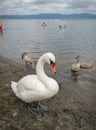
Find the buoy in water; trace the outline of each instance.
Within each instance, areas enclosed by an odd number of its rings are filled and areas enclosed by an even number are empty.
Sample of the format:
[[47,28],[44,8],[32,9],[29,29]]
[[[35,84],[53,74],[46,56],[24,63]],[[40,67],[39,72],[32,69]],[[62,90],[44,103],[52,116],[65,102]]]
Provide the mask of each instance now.
[[2,31],[2,21],[0,21],[0,31]]

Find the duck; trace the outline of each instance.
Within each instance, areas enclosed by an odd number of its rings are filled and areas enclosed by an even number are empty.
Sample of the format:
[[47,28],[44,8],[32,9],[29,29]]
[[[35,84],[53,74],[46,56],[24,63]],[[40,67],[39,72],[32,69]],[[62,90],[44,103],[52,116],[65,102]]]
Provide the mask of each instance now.
[[59,86],[56,80],[50,77],[45,74],[44,69],[44,64],[47,63],[49,64],[52,71],[52,73],[56,73],[55,60],[55,55],[53,53],[49,52],[48,52],[44,54],[39,58],[39,59],[37,63],[36,70],[36,75],[29,75],[25,76],[18,81],[19,82],[11,81],[11,86],[12,90],[16,96],[25,102],[28,103],[38,102],[44,100],[48,99],[52,97],[57,94],[59,90]]
[[92,68],[94,66],[90,63],[84,62],[80,62],[80,67],[83,68],[87,69],[88,68]]
[[33,62],[31,58],[28,54],[29,53],[25,52],[23,53],[22,54],[22,59],[25,61],[26,67],[31,66],[32,66]]
[[72,64],[71,69],[72,71],[77,72],[80,70],[80,57],[78,56],[74,59],[76,59],[76,63],[74,64]]

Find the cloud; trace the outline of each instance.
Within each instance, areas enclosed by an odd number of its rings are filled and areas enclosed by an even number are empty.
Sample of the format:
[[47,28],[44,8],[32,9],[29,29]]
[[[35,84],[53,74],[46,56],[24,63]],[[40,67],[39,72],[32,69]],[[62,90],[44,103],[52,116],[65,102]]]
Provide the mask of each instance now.
[[78,1],[72,0],[65,0],[67,1],[61,0],[3,0],[1,1],[0,2],[0,14],[30,14],[47,13],[64,13],[62,14],[67,13],[67,14],[70,13],[95,13],[96,15],[96,0],[76,0]]

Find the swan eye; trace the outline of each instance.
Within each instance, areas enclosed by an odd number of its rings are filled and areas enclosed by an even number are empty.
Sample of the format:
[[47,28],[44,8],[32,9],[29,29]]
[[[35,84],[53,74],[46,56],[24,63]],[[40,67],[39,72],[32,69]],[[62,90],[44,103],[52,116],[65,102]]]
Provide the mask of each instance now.
[[50,61],[50,65],[53,65],[54,67],[55,63],[51,60]]

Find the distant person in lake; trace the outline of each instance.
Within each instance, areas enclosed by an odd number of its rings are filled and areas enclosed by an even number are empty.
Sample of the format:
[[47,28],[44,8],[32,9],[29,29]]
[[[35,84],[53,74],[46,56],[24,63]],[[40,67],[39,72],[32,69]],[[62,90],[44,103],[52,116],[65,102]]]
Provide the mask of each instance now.
[[44,26],[44,27],[48,25],[44,22],[40,25],[43,26]]
[[64,28],[66,28],[67,27],[65,23]]
[[60,26],[59,24],[59,28],[62,28],[61,24]]

